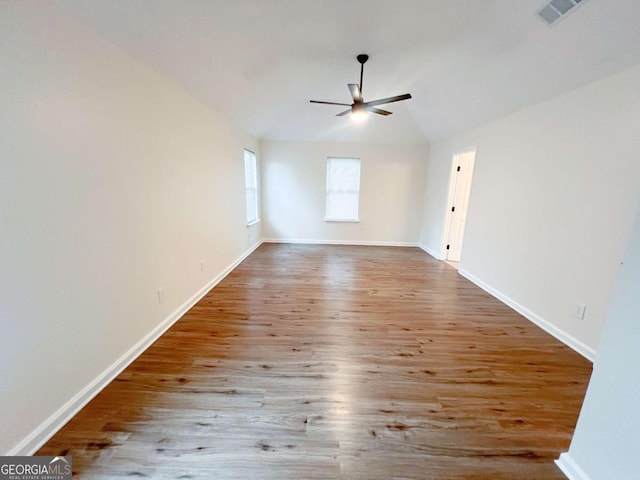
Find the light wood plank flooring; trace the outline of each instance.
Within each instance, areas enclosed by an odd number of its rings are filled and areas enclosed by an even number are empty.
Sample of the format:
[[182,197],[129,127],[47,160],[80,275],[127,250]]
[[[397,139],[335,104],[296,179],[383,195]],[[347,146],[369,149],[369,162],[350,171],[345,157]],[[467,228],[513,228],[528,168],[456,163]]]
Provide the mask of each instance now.
[[421,479],[564,480],[553,461],[569,444],[591,371],[591,364],[506,306],[458,275],[454,269],[415,248],[264,244],[207,295],[37,453],[43,455],[72,454],[77,477],[92,479],[134,478],[177,479]]

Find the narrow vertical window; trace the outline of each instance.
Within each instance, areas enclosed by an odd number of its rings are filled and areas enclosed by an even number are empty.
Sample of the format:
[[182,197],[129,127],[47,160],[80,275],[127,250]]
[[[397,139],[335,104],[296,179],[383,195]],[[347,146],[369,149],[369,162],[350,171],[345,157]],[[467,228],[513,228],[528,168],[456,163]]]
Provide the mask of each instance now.
[[348,221],[355,222],[359,221],[359,201],[360,179],[360,158],[346,158],[328,157],[327,164],[326,205],[325,221]]
[[257,161],[255,153],[245,149],[244,152],[245,174],[246,207],[247,224],[250,225],[259,221],[258,198],[257,165]]

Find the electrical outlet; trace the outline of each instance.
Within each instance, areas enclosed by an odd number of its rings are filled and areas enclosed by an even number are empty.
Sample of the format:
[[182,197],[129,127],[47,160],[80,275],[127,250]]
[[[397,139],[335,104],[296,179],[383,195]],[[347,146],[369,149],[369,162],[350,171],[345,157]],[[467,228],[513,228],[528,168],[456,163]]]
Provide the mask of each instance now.
[[203,272],[205,271],[205,263],[206,262],[202,261],[200,263],[200,271]]
[[157,292],[158,296],[158,303],[160,304],[164,303],[164,287],[159,289],[158,290]]
[[586,309],[586,305],[584,304],[577,304],[575,308],[574,315],[574,317],[580,320],[584,319]]

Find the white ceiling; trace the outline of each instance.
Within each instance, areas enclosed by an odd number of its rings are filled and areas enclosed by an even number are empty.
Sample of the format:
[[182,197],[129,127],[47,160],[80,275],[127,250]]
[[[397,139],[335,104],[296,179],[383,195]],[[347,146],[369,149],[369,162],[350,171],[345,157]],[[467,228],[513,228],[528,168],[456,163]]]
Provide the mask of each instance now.
[[[57,0],[57,4],[85,25],[181,86],[194,96],[261,139],[289,141],[330,141],[416,143],[438,140],[640,63],[640,0],[588,0],[550,27],[535,16],[546,0]],[[409,92],[415,98],[383,107],[395,112],[390,117],[371,116],[365,124],[355,125],[348,117],[334,117],[344,107],[309,104],[310,99],[349,103],[347,84],[359,82],[359,65],[354,56],[368,52],[363,89],[365,101]]]

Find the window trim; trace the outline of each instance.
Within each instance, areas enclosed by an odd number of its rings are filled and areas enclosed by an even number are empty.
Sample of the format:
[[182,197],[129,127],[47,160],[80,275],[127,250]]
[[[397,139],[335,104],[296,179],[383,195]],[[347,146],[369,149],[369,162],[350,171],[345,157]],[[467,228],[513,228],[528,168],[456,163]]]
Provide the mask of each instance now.
[[[328,156],[326,159],[326,173],[325,196],[325,213],[324,222],[349,223],[360,223],[360,187],[362,162],[360,157],[344,156]],[[329,188],[329,167],[331,159],[335,159],[358,160],[358,188],[357,192],[358,200],[357,218],[335,218],[327,216],[327,205],[330,193]],[[357,193],[355,192],[344,192],[347,193]]]
[[[243,152],[244,158],[245,186],[245,216],[246,226],[249,227],[258,223],[261,221],[260,216],[259,188],[258,175],[257,154],[251,150],[245,148]],[[250,190],[252,193],[252,198],[255,202],[255,218],[249,218],[249,206],[248,199]],[[247,181],[249,173],[253,173],[253,182],[255,183],[255,187],[249,185]],[[252,167],[250,172],[248,172],[248,166]],[[251,160],[252,164],[248,165],[248,160]],[[247,154],[250,154],[249,158]]]
[[325,216],[324,221],[325,222],[330,223],[328,222],[341,223],[359,223],[360,221],[359,217],[355,219],[340,219],[330,218]]

